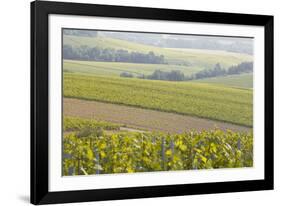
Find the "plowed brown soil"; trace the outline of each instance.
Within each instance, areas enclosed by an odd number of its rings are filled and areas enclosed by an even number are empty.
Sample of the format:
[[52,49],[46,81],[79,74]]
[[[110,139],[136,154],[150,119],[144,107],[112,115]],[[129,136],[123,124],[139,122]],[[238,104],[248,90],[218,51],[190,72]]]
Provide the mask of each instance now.
[[152,131],[159,131],[173,133],[179,133],[186,132],[192,129],[199,131],[213,129],[216,127],[220,129],[225,130],[229,129],[233,131],[249,131],[251,128],[246,127],[238,125],[201,118],[190,116],[171,113],[164,112],[145,109],[115,104],[106,103],[94,101],[81,100],[77,99],[69,98],[64,98],[63,103],[63,109],[64,115],[71,116],[86,118],[92,118],[98,120],[108,121],[108,122],[124,124],[129,128]]

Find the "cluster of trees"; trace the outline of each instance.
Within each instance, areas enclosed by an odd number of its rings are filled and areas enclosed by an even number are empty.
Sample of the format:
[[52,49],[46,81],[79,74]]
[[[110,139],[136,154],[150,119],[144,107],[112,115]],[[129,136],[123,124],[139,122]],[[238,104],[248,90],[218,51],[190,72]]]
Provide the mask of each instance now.
[[[211,69],[206,69],[198,72],[190,76],[185,76],[182,72],[178,70],[174,70],[167,72],[159,70],[155,70],[151,75],[141,75],[137,76],[138,78],[149,79],[157,80],[176,81],[186,81],[200,79],[212,77],[224,76],[229,75],[245,73],[249,73],[253,72],[253,62],[242,62],[242,63],[235,66],[232,66],[227,69],[222,68],[220,64],[218,63]],[[120,77],[126,77],[130,78],[134,77],[134,75],[128,72],[124,72],[120,74]]]
[[[185,76],[184,75],[181,71],[177,70],[174,70],[167,72],[159,70],[155,70],[151,75],[147,75],[141,74],[143,75],[138,75],[137,78],[145,79],[158,80],[175,81],[183,81],[185,80]],[[132,73],[126,72],[122,72],[120,75],[120,77],[124,77],[131,78],[135,77]]]
[[131,73],[127,72],[122,72],[121,74],[120,72],[120,77],[123,77],[132,78],[135,76]]
[[218,63],[213,67],[215,68],[210,69],[206,69],[198,72],[190,76],[187,76],[186,79],[187,80],[199,79],[206,78],[210,77],[223,76],[227,74],[227,71],[221,67],[222,66]]
[[165,59],[163,55],[156,55],[151,51],[147,53],[134,52],[130,52],[126,50],[121,49],[117,50],[109,48],[101,49],[103,48],[94,47],[82,46],[78,47],[74,47],[70,45],[64,45],[63,50],[63,59],[82,60],[97,61],[118,62],[143,63],[156,64],[165,64]]
[[185,77],[186,80],[202,79],[205,78],[221,76],[237,74],[245,73],[249,73],[253,72],[253,62],[241,62],[243,63],[233,66],[232,66],[227,69],[222,68],[220,64],[218,63],[211,69],[206,69],[198,72],[190,76]]
[[253,62],[242,62],[242,63],[236,66],[233,66],[229,67],[228,71],[227,69],[227,74],[231,75],[232,74],[248,73],[252,73],[253,71]]
[[157,80],[178,81],[184,81],[185,77],[183,73],[181,71],[177,70],[173,70],[169,72],[167,72],[159,70],[155,70],[151,75],[148,75],[143,78]]

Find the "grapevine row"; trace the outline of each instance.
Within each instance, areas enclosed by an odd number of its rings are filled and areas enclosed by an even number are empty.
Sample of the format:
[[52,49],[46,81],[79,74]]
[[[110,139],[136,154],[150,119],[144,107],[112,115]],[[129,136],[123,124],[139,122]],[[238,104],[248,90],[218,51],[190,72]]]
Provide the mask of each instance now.
[[242,167],[253,167],[253,133],[238,133],[230,131],[225,132],[218,129],[207,131],[198,132],[192,131],[187,133],[171,135],[162,133],[147,133],[133,132],[110,134],[105,133],[101,127],[93,127],[80,130],[79,132],[73,132],[65,134],[63,140],[63,175],[80,175],[142,172],[180,170],[187,170]]

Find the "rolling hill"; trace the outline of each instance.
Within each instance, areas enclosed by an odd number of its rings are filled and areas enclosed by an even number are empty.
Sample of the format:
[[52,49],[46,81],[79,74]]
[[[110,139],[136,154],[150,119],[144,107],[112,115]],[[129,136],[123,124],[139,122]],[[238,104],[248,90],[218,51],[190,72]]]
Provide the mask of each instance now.
[[244,61],[251,61],[252,57],[251,55],[235,53],[223,51],[215,51],[195,49],[171,49],[152,46],[131,42],[123,40],[106,37],[88,37],[78,36],[64,35],[63,42],[64,45],[70,45],[75,47],[79,46],[83,46],[105,48],[122,49],[130,51],[135,51],[140,52],[147,53],[151,51],[158,55],[164,55],[166,60],[170,64],[190,65],[194,67],[211,68],[217,63],[219,63],[225,68],[234,65],[238,64]]
[[157,64],[138,64],[134,63],[114,62],[105,62],[87,61],[65,60],[63,65],[64,71],[70,72],[81,73],[87,73],[97,75],[119,76],[123,72],[127,72],[132,74],[135,76],[143,75],[148,75],[152,74],[155,70],[168,71],[174,70],[178,70],[182,71],[185,75],[189,75],[199,71],[202,69],[200,67],[184,66],[177,65]]
[[148,80],[123,78],[117,77],[84,75],[68,73],[64,73],[64,97],[68,97],[89,100],[93,100],[138,107],[163,111],[194,116],[223,121],[248,126],[252,126],[253,110],[252,96],[253,94],[252,90],[233,88],[208,84],[188,82],[171,82],[155,80]]

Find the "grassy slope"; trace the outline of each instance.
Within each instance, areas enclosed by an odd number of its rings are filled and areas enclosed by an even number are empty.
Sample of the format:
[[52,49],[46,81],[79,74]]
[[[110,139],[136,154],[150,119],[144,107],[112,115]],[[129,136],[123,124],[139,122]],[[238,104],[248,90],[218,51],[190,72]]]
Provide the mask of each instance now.
[[129,72],[136,76],[143,74],[145,75],[152,74],[155,70],[159,69],[163,71],[179,70],[183,72],[186,76],[199,71],[200,70],[202,70],[200,68],[184,66],[175,65],[157,64],[137,64],[133,63],[111,62],[106,62],[84,61],[64,60],[64,64],[63,66],[64,70],[72,72],[87,73],[98,75],[120,76],[119,75],[123,72]]
[[177,113],[186,114],[213,119],[244,125],[252,126],[252,116],[253,112],[252,95],[252,90],[239,89],[188,82],[171,82],[123,78],[115,77],[97,77],[89,75],[83,75],[64,73],[64,97],[73,97],[83,99],[102,101],[128,105]]
[[[197,72],[201,70],[200,66],[199,68],[192,67],[175,65],[153,64],[136,64],[132,63],[112,62],[106,62],[84,61],[68,60],[64,60],[64,64],[63,67],[65,71],[79,73],[85,73],[97,75],[116,76],[120,76],[120,73],[127,72],[132,73],[136,77],[143,74],[146,75],[152,74],[156,69],[160,69],[162,71],[180,70],[186,75],[190,75]],[[215,77],[197,80],[193,81],[196,82],[214,84],[218,84],[227,86],[245,88],[253,88],[253,74],[241,74],[239,75],[232,75],[220,77]]]
[[76,46],[86,45],[90,47],[110,48],[119,49],[125,49],[131,51],[146,52],[153,51],[158,55],[163,54],[168,62],[172,64],[175,63],[184,62],[189,63],[193,66],[197,67],[208,68],[213,67],[213,65],[219,62],[223,67],[228,67],[232,65],[238,64],[244,61],[251,61],[252,59],[251,55],[242,54],[220,51],[216,51],[210,52],[209,50],[187,49],[168,49],[140,44],[112,38],[102,37],[93,38],[89,37],[81,37],[64,35],[64,43],[69,45]]
[[211,83],[223,85],[234,87],[249,88],[253,88],[253,75],[252,73],[250,74],[231,75],[230,76],[218,77],[208,78],[200,80],[196,80],[193,82],[207,83]]

